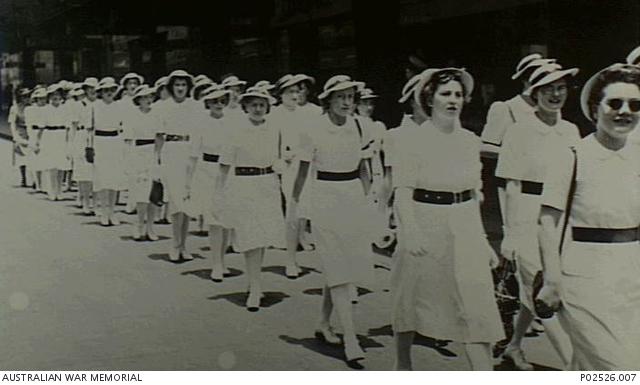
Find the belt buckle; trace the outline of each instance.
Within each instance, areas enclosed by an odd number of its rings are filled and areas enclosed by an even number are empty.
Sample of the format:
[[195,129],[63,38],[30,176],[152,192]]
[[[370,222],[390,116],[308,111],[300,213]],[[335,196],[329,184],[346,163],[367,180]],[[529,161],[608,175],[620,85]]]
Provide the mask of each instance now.
[[462,193],[458,192],[454,193],[453,194],[453,203],[457,204],[462,202]]

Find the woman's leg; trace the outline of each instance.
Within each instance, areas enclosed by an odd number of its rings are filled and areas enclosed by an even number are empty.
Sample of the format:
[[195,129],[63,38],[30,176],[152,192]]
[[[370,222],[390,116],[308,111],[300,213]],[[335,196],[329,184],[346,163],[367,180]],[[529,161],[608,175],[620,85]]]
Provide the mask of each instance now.
[[466,343],[464,345],[466,354],[470,364],[472,370],[481,371],[491,371],[493,370],[491,350],[491,345],[488,343]]
[[521,304],[514,327],[514,332],[510,341],[505,350],[504,356],[512,360],[515,366],[520,370],[533,370],[533,366],[528,362],[527,362],[522,350],[522,342],[529,327],[534,318],[532,312],[525,306]]
[[349,293],[349,284],[343,284],[330,288],[331,298],[334,307],[336,311],[342,327],[344,335],[343,339],[345,348],[345,354],[348,361],[358,360],[364,358],[364,352],[359,345],[355,331],[353,320],[353,315],[352,306]]
[[49,183],[48,196],[50,200],[55,200],[56,196],[57,186],[57,174],[58,170],[56,169],[51,169],[49,170],[48,171]]
[[180,249],[182,242],[182,220],[181,222],[182,214],[180,213],[175,213],[171,215],[172,223],[173,242],[173,246],[170,252],[170,258],[172,261],[176,261],[180,259]]
[[42,171],[40,170],[36,171],[35,172],[35,177],[36,191],[40,192],[41,191],[43,190],[42,183]]
[[145,219],[147,215],[147,203],[137,202],[134,207],[137,213],[136,215],[137,221],[134,225],[133,231],[133,235],[134,239],[141,239],[144,233],[143,231],[145,224]]
[[101,224],[105,225],[109,225],[108,209],[107,211],[108,201],[108,194],[106,188],[101,190],[97,191],[96,196],[97,200],[96,201],[98,207],[101,220]]
[[[286,231],[287,253],[287,260],[285,268],[285,273],[288,278],[297,278],[300,272],[297,264],[296,257],[297,249],[299,241],[299,219],[294,215],[287,215]],[[287,210],[291,210],[294,214],[296,209],[296,204],[292,199],[288,204]]]
[[249,311],[255,311],[259,310],[262,293],[261,280],[260,278],[265,249],[263,248],[257,248],[244,252],[245,257],[247,273],[249,281],[249,294],[247,299],[246,306]]
[[185,213],[181,213],[182,217],[181,222],[182,225],[181,230],[181,242],[180,249],[182,253],[183,258],[189,260],[193,259],[193,258],[186,248],[186,242],[187,240],[190,221],[190,217]]
[[65,176],[66,172],[68,171],[59,170],[57,174],[57,182],[56,199],[60,199],[62,198],[62,194]]
[[210,277],[213,281],[220,282],[223,280],[224,272],[224,252],[225,254],[224,230],[221,226],[211,225],[209,228],[209,241],[212,258],[212,271]]
[[155,205],[147,202],[146,207],[146,233],[149,240],[154,241],[158,240],[158,236],[155,233],[153,227],[156,215],[157,209]]
[[396,350],[396,359],[395,363],[394,370],[413,370],[412,363],[411,354],[411,350],[415,334],[412,330],[408,332],[399,332],[395,333],[394,337]]
[[547,336],[563,362],[564,366],[563,369],[567,369],[571,363],[573,352],[572,345],[569,337],[562,327],[556,316],[547,320],[542,320]]
[[20,165],[19,168],[20,173],[21,177],[21,186],[23,187],[27,187],[27,180],[26,165]]

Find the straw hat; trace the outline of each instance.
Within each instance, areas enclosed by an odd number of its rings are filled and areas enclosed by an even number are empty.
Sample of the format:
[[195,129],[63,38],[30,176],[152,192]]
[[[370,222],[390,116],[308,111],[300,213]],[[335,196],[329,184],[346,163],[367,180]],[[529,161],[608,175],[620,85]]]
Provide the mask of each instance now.
[[254,87],[267,90],[268,91],[270,91],[276,88],[276,86],[270,83],[270,82],[266,80],[262,80],[255,83]]
[[222,81],[222,85],[226,88],[226,87],[239,86],[243,86],[247,84],[247,82],[243,80],[240,80],[237,76],[233,75],[226,78]]
[[54,93],[58,91],[61,91],[62,89],[61,85],[58,83],[54,83],[56,84],[50,84],[52,85],[48,86],[46,90],[47,94],[48,95],[52,93]]
[[293,76],[297,79],[299,80],[297,81],[307,81],[311,83],[313,85],[315,85],[316,81],[314,77],[304,74],[298,74]]
[[328,79],[323,88],[323,92],[318,95],[318,99],[324,99],[329,96],[332,92],[339,91],[351,88],[356,88],[356,92],[357,91],[364,87],[364,83],[362,82],[353,81],[350,76],[344,75],[336,75]]
[[155,95],[156,90],[155,87],[149,87],[148,85],[144,84],[139,86],[134,90],[134,93],[132,99],[135,101],[137,98],[145,96],[150,96]]
[[403,87],[400,99],[397,101],[400,103],[405,103],[412,95],[416,89],[417,86],[421,79],[421,74],[416,74],[418,75],[415,75],[405,83],[404,87]]
[[36,88],[31,95],[32,100],[33,99],[40,98],[46,98],[48,94],[47,89],[42,87],[38,88]]
[[208,100],[212,100],[220,98],[226,95],[229,95],[231,91],[227,90],[221,85],[214,84],[203,91],[202,94],[203,95],[202,99],[205,103]]
[[543,56],[539,53],[534,53],[528,55],[521,59],[517,65],[514,73],[511,78],[514,80],[520,77],[526,71],[528,66],[534,61],[536,60],[543,59]]
[[196,89],[203,88],[207,88],[215,84],[214,83],[211,79],[206,78],[202,78],[198,81],[196,81],[191,91],[192,96],[194,96],[195,92]]
[[240,96],[240,101],[241,101],[246,98],[251,97],[255,97],[262,98],[266,99],[269,103],[269,104],[273,104],[276,103],[276,99],[271,96],[268,92],[267,90],[261,88],[251,87],[250,87],[241,95]]
[[114,88],[117,90],[119,86],[118,85],[113,77],[105,77],[100,80],[97,87],[96,88],[97,90],[101,90],[105,89]]
[[448,68],[430,68],[425,70],[419,75],[421,78],[414,91],[414,98],[418,105],[421,105],[420,94],[423,89],[430,81],[433,76],[441,72],[446,71],[454,71],[460,73],[462,83],[466,91],[465,98],[468,98],[471,94],[473,90],[474,86],[474,80],[472,76],[463,68],[446,67]]
[[87,77],[82,84],[83,87],[88,87],[97,88],[99,83],[98,79],[94,77]]
[[360,91],[359,96],[360,100],[364,100],[371,99],[379,98],[379,96],[373,92],[370,88],[364,88]]
[[531,75],[529,79],[530,87],[522,94],[530,96],[535,89],[553,82],[567,76],[575,76],[579,72],[579,68],[562,69],[562,65],[555,63],[551,63],[542,66],[535,70]]
[[208,75],[202,74],[198,74],[200,75],[195,76],[193,80],[196,84],[201,81],[203,80],[207,80],[212,83],[213,83],[212,79],[207,76]]
[[636,66],[640,65],[640,45],[630,52],[626,58],[626,63],[632,65],[636,65]]
[[154,83],[154,87],[156,88],[159,88],[167,85],[168,77],[166,76],[164,76],[160,78]]
[[134,72],[130,72],[126,74],[120,79],[120,85],[123,86],[125,85],[126,81],[131,80],[129,79],[134,79],[138,80],[139,83],[142,84],[144,83],[144,77]]
[[167,77],[167,85],[175,78],[182,78],[187,79],[191,86],[193,86],[194,82],[192,75],[191,75],[187,72],[183,70],[173,70]]
[[640,74],[640,69],[638,66],[627,63],[615,63],[599,71],[589,78],[589,79],[584,85],[581,91],[580,98],[580,105],[584,116],[591,121],[594,122],[590,112],[589,103],[589,99],[592,92],[593,88],[596,84],[598,79],[602,73],[615,70],[624,71],[635,72]]

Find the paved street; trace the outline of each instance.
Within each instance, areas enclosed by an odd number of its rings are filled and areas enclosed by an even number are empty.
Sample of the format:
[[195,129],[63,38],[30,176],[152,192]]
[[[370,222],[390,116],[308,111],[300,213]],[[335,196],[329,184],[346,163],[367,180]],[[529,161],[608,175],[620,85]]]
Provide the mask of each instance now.
[[[301,253],[300,258],[307,274],[297,280],[287,280],[282,265],[284,254],[280,251],[269,250],[263,270],[263,288],[266,292],[265,307],[256,313],[247,312],[243,306],[246,280],[242,255],[232,254],[226,258],[236,276],[217,284],[209,280],[209,264],[206,238],[193,236],[188,239],[189,250],[200,255],[194,261],[177,264],[168,261],[170,226],[156,227],[163,239],[157,242],[135,242],[129,237],[130,225],[107,228],[98,226],[97,218],[80,215],[71,193],[63,202],[48,202],[43,195],[17,187],[18,176],[10,167],[10,143],[0,139],[0,243],[1,342],[0,347],[0,367],[6,370],[116,370],[349,370],[341,359],[341,349],[323,346],[312,337],[320,309],[320,289],[323,279],[319,271],[319,262],[313,253]],[[378,256],[378,287],[371,292],[363,291],[355,312],[357,331],[367,352],[365,369],[386,370],[392,368],[393,347],[389,321],[391,299],[388,290],[389,271],[383,267],[386,257]],[[414,349],[415,368],[421,370],[452,370],[469,369],[460,345],[453,343],[441,348],[432,347],[427,339],[419,339]],[[535,364],[558,368],[559,361],[543,335],[526,341],[527,355]],[[133,218],[121,214],[125,222]]]

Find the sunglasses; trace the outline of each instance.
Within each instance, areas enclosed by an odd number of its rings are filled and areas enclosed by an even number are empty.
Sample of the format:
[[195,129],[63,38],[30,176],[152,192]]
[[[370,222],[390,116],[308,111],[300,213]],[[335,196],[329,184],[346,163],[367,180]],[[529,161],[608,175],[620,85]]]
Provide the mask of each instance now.
[[640,100],[634,99],[630,100],[626,100],[617,98],[606,100],[606,104],[612,109],[617,111],[621,109],[626,102],[630,111],[635,113],[640,111]]

